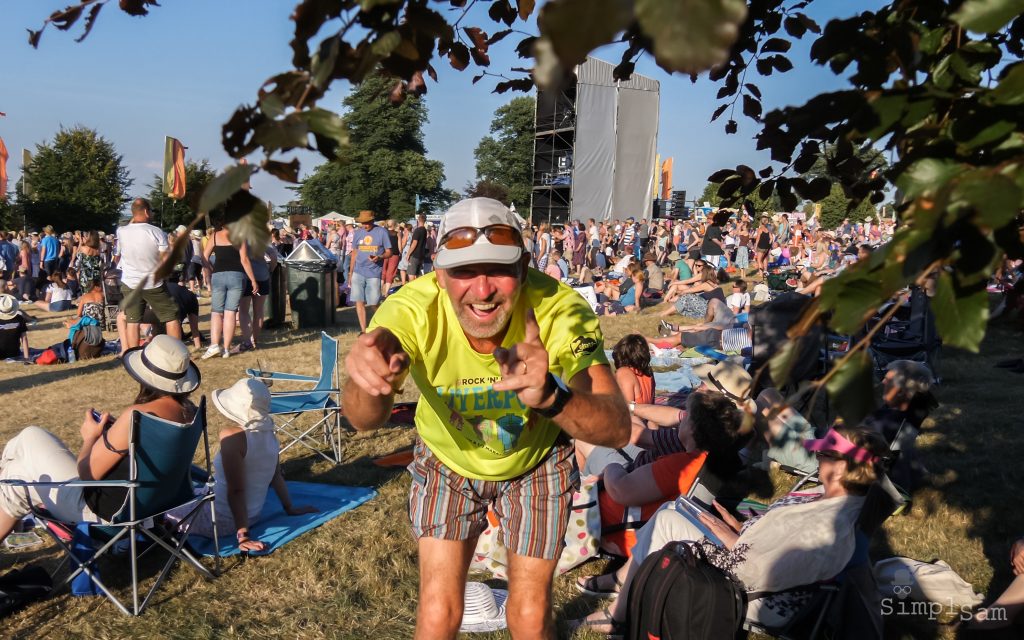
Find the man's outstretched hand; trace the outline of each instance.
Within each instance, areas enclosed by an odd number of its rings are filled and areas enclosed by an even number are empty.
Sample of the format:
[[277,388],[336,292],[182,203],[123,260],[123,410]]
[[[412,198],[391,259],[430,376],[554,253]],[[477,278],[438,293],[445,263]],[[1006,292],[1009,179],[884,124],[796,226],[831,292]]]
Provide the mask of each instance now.
[[553,391],[547,388],[547,380],[549,363],[548,352],[540,339],[539,328],[534,312],[531,308],[526,312],[524,339],[509,349],[499,348],[492,352],[499,366],[502,379],[493,385],[494,391],[514,391],[523,404],[531,408],[543,408],[552,401]]
[[351,380],[361,389],[371,396],[385,396],[393,394],[403,381],[409,367],[410,359],[408,355],[402,348],[398,339],[387,329],[380,327],[368,333],[359,336],[346,358],[346,367]]

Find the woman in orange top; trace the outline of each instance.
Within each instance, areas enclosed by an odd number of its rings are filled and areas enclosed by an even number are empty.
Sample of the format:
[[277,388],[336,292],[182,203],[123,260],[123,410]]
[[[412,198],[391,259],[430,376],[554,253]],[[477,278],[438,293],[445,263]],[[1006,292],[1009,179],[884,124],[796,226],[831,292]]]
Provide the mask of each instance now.
[[645,338],[638,334],[630,334],[621,339],[613,348],[613,361],[616,369],[615,374],[616,380],[627,403],[644,404],[654,404],[654,381],[649,347]]
[[[686,411],[678,425],[677,432],[684,451],[662,456],[650,463],[628,470],[620,464],[609,464],[604,471],[598,497],[602,526],[601,548],[612,554],[629,557],[636,540],[635,533],[663,504],[689,492],[703,466],[707,464],[712,472],[720,476],[728,469],[734,469],[731,459],[735,454],[732,449],[743,417],[735,404],[722,393],[707,391],[694,391],[687,399]],[[577,581],[577,588],[582,592],[593,595],[606,595],[617,592],[619,584],[613,573],[599,576],[584,576]]]

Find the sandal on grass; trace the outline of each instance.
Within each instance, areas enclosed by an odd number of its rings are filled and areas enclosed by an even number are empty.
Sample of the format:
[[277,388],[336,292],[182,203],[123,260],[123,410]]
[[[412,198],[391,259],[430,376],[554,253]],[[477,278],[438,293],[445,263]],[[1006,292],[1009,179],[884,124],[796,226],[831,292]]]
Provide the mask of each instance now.
[[[582,576],[576,580],[576,589],[587,596],[602,597],[612,596],[618,594],[622,585],[616,573],[598,575]],[[602,579],[610,575],[614,583],[614,587],[602,586]]]
[[599,633],[605,633],[611,638],[620,638],[624,636],[626,631],[626,622],[615,620],[609,608],[606,606],[587,617],[571,621],[570,625],[571,631],[577,631],[581,629],[587,629]]

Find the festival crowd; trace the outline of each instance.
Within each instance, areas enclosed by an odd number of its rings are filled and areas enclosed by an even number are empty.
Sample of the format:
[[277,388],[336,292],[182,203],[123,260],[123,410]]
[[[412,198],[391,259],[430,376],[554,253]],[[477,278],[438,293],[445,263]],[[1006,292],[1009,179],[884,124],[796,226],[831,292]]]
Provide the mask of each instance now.
[[[317,240],[336,256],[342,291],[355,306],[361,332],[346,356],[343,413],[357,431],[379,428],[390,419],[397,394],[410,382],[420,388],[408,510],[419,553],[420,585],[416,638],[454,638],[461,627],[468,569],[495,552],[476,547],[484,530],[496,526],[508,560],[507,626],[514,637],[555,637],[552,584],[574,542],[566,536],[575,495],[590,483],[601,526],[589,532],[595,549],[612,559],[604,573],[580,577],[576,588],[607,603],[572,625],[620,636],[645,608],[651,608],[648,561],[681,542],[742,595],[748,620],[777,629],[813,599],[818,584],[865,568],[867,538],[928,475],[914,451],[914,440],[936,405],[934,362],[893,358],[880,371],[881,406],[858,424],[844,424],[793,400],[782,386],[750,373],[754,316],[781,300],[810,300],[833,275],[866,258],[895,232],[891,219],[846,220],[833,230],[802,214],[719,210],[703,220],[594,220],[530,227],[501,203],[481,197],[453,204],[436,227],[421,216],[409,223],[377,222],[372,211],[360,211],[353,224],[274,231],[264,255],[232,245],[221,220],[205,232],[179,227],[169,235],[149,223],[149,203],[140,198],[132,202],[132,220],[113,235],[85,232],[0,233],[4,293],[0,298],[0,358],[30,358],[27,334],[35,309],[70,314],[67,346],[80,359],[101,354],[90,341],[114,313],[123,367],[140,388],[137,400],[114,418],[109,411],[84,416],[80,454],[42,429],[30,427],[8,442],[0,459],[0,480],[125,478],[130,415],[136,410],[179,423],[192,419],[200,376],[191,352],[206,360],[257,348],[271,271],[301,240]],[[248,550],[263,548],[248,532],[260,515],[267,488],[274,488],[289,515],[310,510],[291,503],[281,474],[266,384],[246,378],[211,394],[216,408],[236,425],[220,435],[217,514]],[[27,495],[0,484],[0,539],[38,502],[70,522],[105,520],[125,501],[121,490],[40,488]],[[667,398],[656,397],[652,357],[657,353],[712,349],[711,363],[692,367],[698,383]],[[633,313],[662,304],[657,336],[626,335],[606,353],[599,316]],[[775,467],[802,479],[798,487],[770,505],[744,503],[753,477]],[[185,257],[164,281],[151,278],[162,256],[180,234],[190,234]],[[994,605],[1016,613],[1024,604],[1020,576]],[[1002,266],[999,286],[1019,291],[1019,261]],[[199,296],[210,295],[210,341],[199,332]],[[1024,575],[1024,544],[1016,544],[1012,561],[1018,576]],[[118,268],[121,279],[108,289],[110,268]],[[210,535],[209,522],[195,524],[198,535]],[[987,609],[980,609],[971,624],[984,625]],[[909,305],[913,292],[893,303]]]

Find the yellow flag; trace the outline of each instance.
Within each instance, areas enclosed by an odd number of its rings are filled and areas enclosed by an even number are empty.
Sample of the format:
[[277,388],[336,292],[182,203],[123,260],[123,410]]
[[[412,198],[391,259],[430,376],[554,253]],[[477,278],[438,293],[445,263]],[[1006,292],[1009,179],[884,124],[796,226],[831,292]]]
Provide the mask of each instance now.
[[186,180],[184,154],[184,147],[180,141],[171,137],[165,137],[165,146],[163,188],[164,193],[173,199],[182,199],[186,193]]

